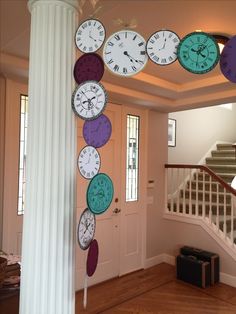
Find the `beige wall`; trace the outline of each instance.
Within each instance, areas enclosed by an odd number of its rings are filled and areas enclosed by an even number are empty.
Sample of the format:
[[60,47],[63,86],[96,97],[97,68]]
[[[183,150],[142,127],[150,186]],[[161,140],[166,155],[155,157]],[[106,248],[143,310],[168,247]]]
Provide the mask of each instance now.
[[0,250],[2,247],[2,239],[3,219],[3,199],[4,179],[4,157],[5,137],[5,98],[6,82],[4,77],[0,76]]
[[148,199],[153,198],[153,204],[149,204],[147,207],[147,258],[155,257],[162,253],[166,253],[172,256],[176,256],[181,246],[186,245],[193,246],[218,253],[221,259],[221,272],[234,276],[236,276],[236,263],[211,237],[208,233],[199,226],[186,223],[168,220],[163,218],[163,215],[165,207],[165,174],[164,165],[167,161],[168,157],[167,136],[167,127],[168,115],[152,111],[149,112],[148,135],[149,142],[148,147],[148,180],[155,180],[154,188],[148,188]]

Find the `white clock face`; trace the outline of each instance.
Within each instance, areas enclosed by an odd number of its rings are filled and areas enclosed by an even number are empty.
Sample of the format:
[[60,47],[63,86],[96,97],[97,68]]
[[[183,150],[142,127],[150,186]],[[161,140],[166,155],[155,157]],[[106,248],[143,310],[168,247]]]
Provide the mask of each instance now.
[[85,120],[92,120],[99,116],[105,108],[107,100],[107,94],[102,84],[95,81],[86,81],[78,86],[75,90],[72,96],[72,107],[75,113],[81,118]]
[[80,220],[78,225],[77,234],[78,242],[81,249],[86,250],[89,246],[94,237],[96,224],[95,215],[87,208],[86,208],[81,215]]
[[146,52],[146,43],[144,39],[141,35],[136,32],[128,30],[122,30],[111,35],[106,42],[104,46],[103,55],[103,59],[105,63],[109,70],[118,75],[125,76],[130,76],[134,75],[142,70],[146,64],[148,59]]
[[89,19],[85,21],[78,27],[78,28],[76,32],[75,39],[76,46],[77,46],[79,50],[85,53],[89,53],[97,51],[102,45],[104,41],[105,37],[105,29],[101,22],[97,20],[93,19]]
[[92,146],[86,146],[80,151],[77,162],[78,168],[81,174],[84,178],[89,179],[93,178],[99,171],[101,163],[100,158],[100,156],[97,150]]
[[147,53],[150,59],[155,63],[159,65],[167,65],[173,63],[177,58],[177,50],[180,40],[180,39],[177,34],[169,30],[161,30],[151,35],[151,36],[148,40],[146,50],[147,48]]

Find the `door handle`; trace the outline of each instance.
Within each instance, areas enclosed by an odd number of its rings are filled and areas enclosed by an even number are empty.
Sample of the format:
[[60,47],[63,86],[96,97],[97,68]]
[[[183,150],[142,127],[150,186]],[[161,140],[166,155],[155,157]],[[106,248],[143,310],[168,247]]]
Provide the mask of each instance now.
[[114,210],[113,208],[113,213],[115,213],[116,214],[121,212],[121,209],[115,208]]

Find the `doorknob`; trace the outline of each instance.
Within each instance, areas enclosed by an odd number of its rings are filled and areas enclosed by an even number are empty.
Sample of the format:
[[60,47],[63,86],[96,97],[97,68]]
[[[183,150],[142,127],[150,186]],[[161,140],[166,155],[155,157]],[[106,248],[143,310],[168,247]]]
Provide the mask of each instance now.
[[117,214],[117,213],[121,212],[121,209],[115,208],[114,210],[113,208],[113,213]]

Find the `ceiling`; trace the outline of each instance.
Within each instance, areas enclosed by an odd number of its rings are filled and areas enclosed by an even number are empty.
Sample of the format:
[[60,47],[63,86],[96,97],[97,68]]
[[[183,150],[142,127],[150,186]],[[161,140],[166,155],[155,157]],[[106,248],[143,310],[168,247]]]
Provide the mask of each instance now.
[[[108,92],[110,101],[120,104],[130,104],[141,105],[165,112],[169,112],[192,108],[196,108],[230,102],[236,102],[236,85],[227,81],[220,71],[219,65],[213,70],[206,74],[192,74],[181,67],[178,61],[168,66],[158,66],[149,60],[143,71],[131,78],[123,78],[112,74],[106,69],[102,82]],[[229,36],[236,35],[236,21],[235,17],[236,7],[236,1],[199,0],[195,1],[177,0],[98,0],[95,9],[99,8],[96,18],[102,21],[106,29],[107,36],[123,28],[123,27],[114,22],[121,18],[125,23],[130,23],[134,18],[137,25],[134,30],[140,33],[146,40],[156,31],[162,29],[170,29],[177,33],[181,38],[192,31],[201,30],[206,32],[226,34]],[[27,8],[27,0],[0,0],[1,11],[0,20],[1,73],[8,77],[27,82],[28,74],[29,42],[30,34],[30,14]],[[86,0],[80,15],[80,21],[87,19],[95,11],[90,0]],[[98,53],[102,54],[102,48]],[[85,1],[79,1],[80,4]]]

